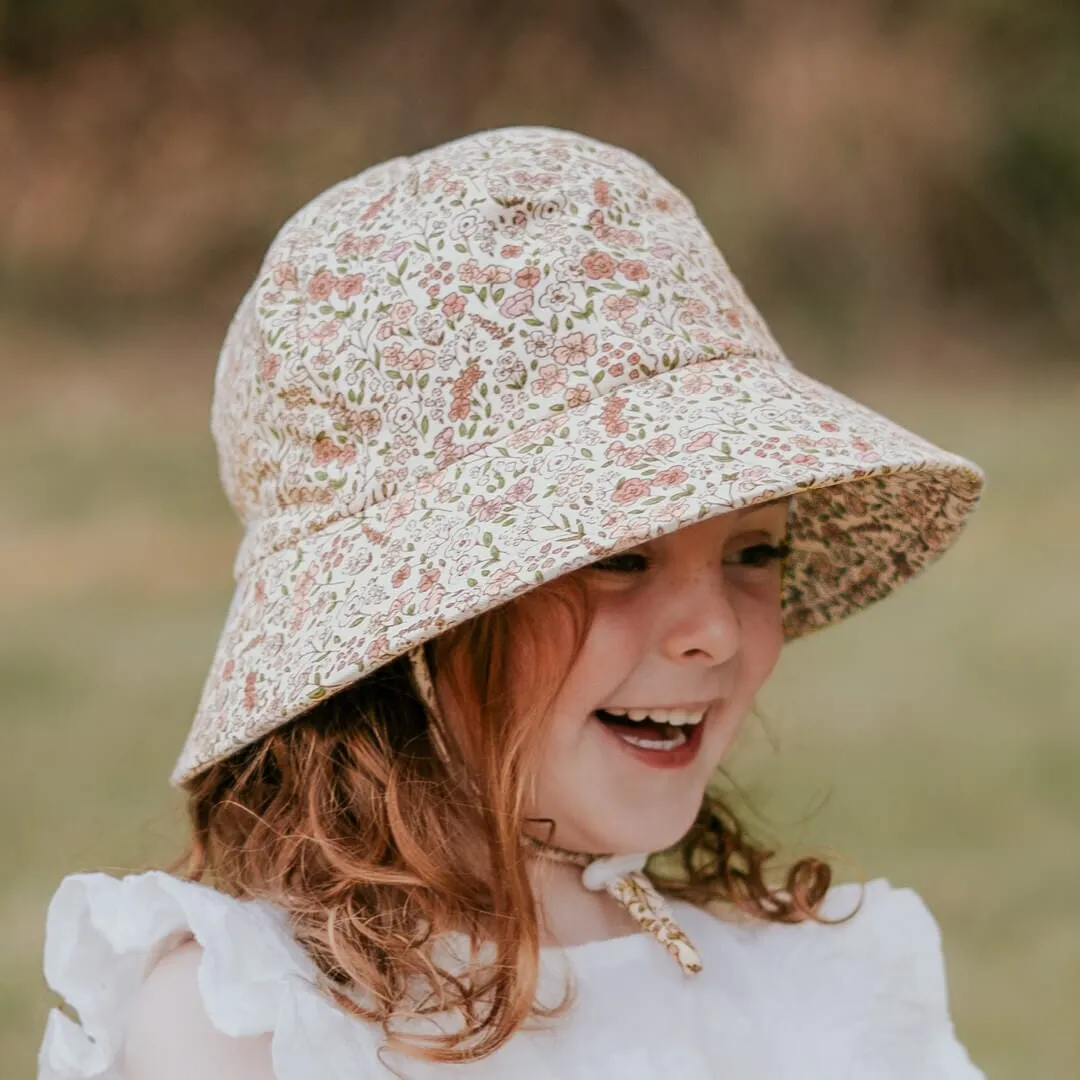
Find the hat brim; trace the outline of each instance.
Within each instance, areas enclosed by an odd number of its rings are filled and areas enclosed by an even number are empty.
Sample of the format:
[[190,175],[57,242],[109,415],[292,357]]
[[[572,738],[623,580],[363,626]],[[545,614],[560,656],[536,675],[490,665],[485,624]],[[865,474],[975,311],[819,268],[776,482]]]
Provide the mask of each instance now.
[[789,640],[839,620],[882,598],[936,559],[959,535],[982,491],[983,475],[973,463],[943,450],[835,390],[784,365],[731,373],[732,360],[715,358],[654,375],[516,430],[431,473],[413,488],[283,546],[241,571],[191,732],[171,779],[178,785],[429,638],[547,582],[603,557],[733,509],[788,495],[796,495],[783,598],[784,633]]

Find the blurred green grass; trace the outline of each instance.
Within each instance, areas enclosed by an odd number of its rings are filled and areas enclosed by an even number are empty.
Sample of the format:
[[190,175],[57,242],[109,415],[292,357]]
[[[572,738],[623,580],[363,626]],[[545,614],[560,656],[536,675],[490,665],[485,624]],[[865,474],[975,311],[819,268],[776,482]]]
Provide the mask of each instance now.
[[[1041,373],[1023,382],[975,379],[935,386],[876,377],[838,387],[984,466],[991,480],[982,507],[954,553],[878,608],[790,647],[761,701],[764,722],[749,722],[730,762],[731,772],[763,814],[750,823],[782,843],[784,854],[825,848],[842,854],[841,876],[882,876],[920,891],[942,925],[956,1026],[975,1059],[993,1077],[1071,1078],[1080,1059],[1080,878],[1076,837],[1080,814],[1080,673],[1076,659],[1080,579],[1073,549],[1080,522],[1076,417],[1080,411],[1080,380]],[[227,603],[237,527],[219,490],[207,422],[213,349],[190,339],[169,354],[160,344],[13,345],[0,417],[0,683],[9,768],[0,795],[8,845],[0,894],[0,1054],[5,1076],[29,1076],[51,1001],[40,975],[43,921],[48,898],[63,875],[86,868],[125,873],[175,856],[184,834],[181,807],[166,778],[183,738]]]

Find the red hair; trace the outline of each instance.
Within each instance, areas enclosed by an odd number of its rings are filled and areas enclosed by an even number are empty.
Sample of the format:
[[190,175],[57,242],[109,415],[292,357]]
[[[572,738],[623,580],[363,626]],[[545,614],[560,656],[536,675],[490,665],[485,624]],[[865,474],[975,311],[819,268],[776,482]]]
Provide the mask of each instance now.
[[[579,577],[569,574],[454,628],[427,644],[428,661],[469,722],[470,744],[464,750],[473,787],[466,793],[435,750],[425,710],[414,691],[404,655],[199,775],[187,785],[192,835],[188,850],[173,868],[193,880],[211,879],[215,886],[237,897],[269,900],[287,911],[296,937],[316,962],[329,991],[343,1008],[383,1027],[388,1048],[434,1062],[462,1062],[487,1056],[505,1043],[530,1015],[554,1016],[568,1008],[570,996],[551,1010],[534,1002],[539,968],[540,924],[520,837],[543,724],[592,621],[590,598]],[[792,866],[781,888],[766,884],[766,864],[775,852],[754,843],[719,797],[706,793],[693,827],[671,850],[653,855],[646,872],[662,892],[702,905],[722,900],[762,920],[789,923],[814,917],[832,879],[828,864],[805,857]],[[463,972],[440,965],[435,945],[443,932],[459,932],[494,949],[492,960]],[[392,1022],[450,1010],[463,1020],[459,1032],[437,1036],[394,1032]],[[529,672],[511,670],[513,654],[529,656]]]

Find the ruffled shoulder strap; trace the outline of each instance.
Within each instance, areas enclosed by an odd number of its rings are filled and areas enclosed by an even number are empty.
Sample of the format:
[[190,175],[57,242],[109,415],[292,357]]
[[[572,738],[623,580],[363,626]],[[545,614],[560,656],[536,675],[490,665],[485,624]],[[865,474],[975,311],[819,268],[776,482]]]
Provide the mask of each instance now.
[[844,1043],[852,1075],[883,1080],[918,1076],[922,1080],[986,1080],[956,1037],[949,1009],[945,963],[939,926],[922,898],[910,888],[893,886],[883,878],[863,884],[841,884],[830,889],[820,913],[833,920],[858,910],[849,922],[834,926],[806,923],[780,929],[789,931],[800,971],[793,983],[805,992],[819,1031],[832,1031]]
[[367,1025],[342,1011],[315,985],[315,965],[291,935],[283,912],[264,902],[238,900],[203,884],[183,881],[159,870],[118,879],[99,872],[65,877],[52,899],[47,913],[44,964],[45,981],[80,1015],[78,1024],[56,1008],[50,1013],[39,1055],[39,1080],[120,1080],[120,1058],[126,1026],[141,985],[157,959],[172,946],[191,936],[202,946],[197,979],[202,1005],[213,1026],[230,1037],[270,1034],[276,1080],[307,1080],[311,1077],[360,1077],[374,1074],[376,1040]]

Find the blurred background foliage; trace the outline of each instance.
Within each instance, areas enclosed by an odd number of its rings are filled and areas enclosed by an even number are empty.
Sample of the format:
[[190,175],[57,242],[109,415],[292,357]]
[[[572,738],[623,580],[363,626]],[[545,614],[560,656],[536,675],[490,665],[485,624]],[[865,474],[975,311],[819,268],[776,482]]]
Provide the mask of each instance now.
[[0,6],[0,129],[7,159],[0,176],[2,289],[6,304],[59,316],[166,307],[224,314],[266,244],[268,231],[317,191],[374,160],[419,149],[475,128],[537,122],[580,129],[640,152],[685,189],[764,300],[790,304],[843,340],[879,321],[932,311],[936,319],[977,318],[1038,334],[1053,354],[1080,338],[1080,7],[1052,0],[836,0],[830,3],[604,0],[511,4],[499,0],[271,3],[242,0],[5,0]]
[[1070,540],[1080,531],[1080,6],[1048,0],[664,0],[580,0],[363,3],[359,0],[0,0],[0,716],[10,768],[0,789],[6,848],[0,887],[0,1075],[29,1076],[51,998],[40,978],[44,908],[61,875],[80,869],[131,870],[173,858],[184,835],[181,807],[167,785],[225,611],[238,529],[219,490],[207,424],[213,366],[226,323],[278,226],[319,190],[374,163],[485,127],[530,122],[577,129],[641,153],[688,193],[795,364],[987,468],[988,495],[956,553],[884,605],[789,650],[730,763],[755,828],[787,855],[835,851],[841,876],[884,876],[919,889],[942,924],[957,1031],[990,1077],[1074,1078],[1080,1062],[1080,860],[1076,859],[1080,798],[1080,576]]

